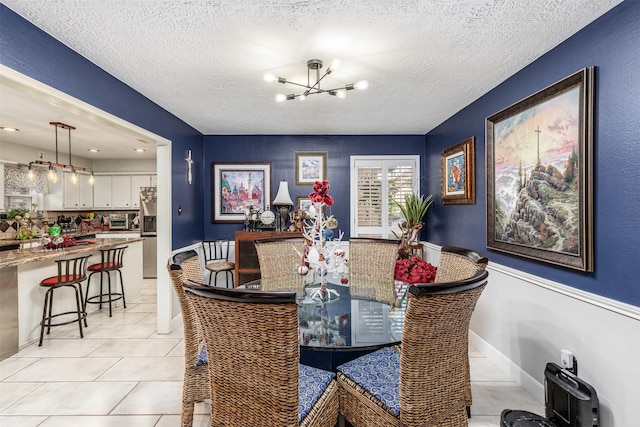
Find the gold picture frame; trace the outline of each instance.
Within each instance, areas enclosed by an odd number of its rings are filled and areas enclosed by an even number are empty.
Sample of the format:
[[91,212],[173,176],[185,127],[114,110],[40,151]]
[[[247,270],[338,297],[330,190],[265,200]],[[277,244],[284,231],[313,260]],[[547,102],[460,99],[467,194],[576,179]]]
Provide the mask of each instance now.
[[474,138],[473,136],[442,151],[441,162],[442,175],[441,178],[441,195],[443,204],[475,204],[475,170],[474,147]]

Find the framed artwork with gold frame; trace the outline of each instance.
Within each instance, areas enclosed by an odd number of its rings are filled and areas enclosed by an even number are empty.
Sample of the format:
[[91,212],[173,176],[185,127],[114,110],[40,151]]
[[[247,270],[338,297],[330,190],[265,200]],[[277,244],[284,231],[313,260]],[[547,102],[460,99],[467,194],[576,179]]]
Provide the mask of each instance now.
[[442,151],[441,162],[442,175],[441,180],[441,195],[443,204],[475,204],[475,171],[474,148],[474,138],[473,136]]

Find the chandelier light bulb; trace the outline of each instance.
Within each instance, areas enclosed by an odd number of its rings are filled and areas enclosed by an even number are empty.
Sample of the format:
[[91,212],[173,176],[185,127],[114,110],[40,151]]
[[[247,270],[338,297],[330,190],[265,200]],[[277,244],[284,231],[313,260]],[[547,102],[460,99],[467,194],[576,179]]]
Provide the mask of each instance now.
[[304,94],[300,94],[302,95],[298,96],[299,101],[301,101],[301,102],[305,100],[306,99],[306,95]]
[[283,94],[277,94],[275,98],[276,102],[281,103],[285,101],[286,100],[286,96]]
[[275,82],[277,79],[275,75],[271,73],[265,73],[263,77],[264,81],[267,82],[272,83],[270,82]]
[[341,99],[342,99],[346,98],[347,94],[345,90],[339,90],[338,92],[337,90],[336,96]]
[[355,85],[354,85],[356,89],[363,90],[367,89],[369,85],[369,82],[367,80],[363,80],[356,82]]
[[33,170],[32,170],[30,166],[28,170],[27,176],[30,181],[34,181],[35,179],[35,175]]
[[95,181],[93,173],[92,173],[89,178],[88,182],[90,185],[94,185]]
[[72,169],[71,175],[70,179],[72,184],[77,184],[78,180],[78,177],[76,172],[75,169]]
[[341,66],[341,60],[337,58],[333,60],[330,67],[333,72]]
[[48,180],[55,183],[56,181],[57,183],[57,174],[52,164],[49,165],[48,174]]

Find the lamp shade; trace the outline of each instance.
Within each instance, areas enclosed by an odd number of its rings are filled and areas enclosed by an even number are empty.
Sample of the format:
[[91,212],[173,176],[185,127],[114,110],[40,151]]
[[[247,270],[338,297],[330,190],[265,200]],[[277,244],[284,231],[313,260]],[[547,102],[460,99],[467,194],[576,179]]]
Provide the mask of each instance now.
[[293,202],[290,196],[288,188],[288,182],[283,180],[280,183],[278,191],[276,196],[273,201],[273,205],[285,205],[292,206]]

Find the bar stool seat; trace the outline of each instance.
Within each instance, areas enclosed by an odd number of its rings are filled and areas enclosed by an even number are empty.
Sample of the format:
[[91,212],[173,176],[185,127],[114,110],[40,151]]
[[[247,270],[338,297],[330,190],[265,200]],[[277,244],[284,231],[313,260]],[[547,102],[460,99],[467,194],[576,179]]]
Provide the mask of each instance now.
[[[99,304],[99,308],[102,309],[102,303],[108,303],[109,307],[109,317],[112,317],[112,303],[122,299],[124,308],[126,308],[126,302],[121,268],[123,267],[123,259],[125,250],[128,246],[105,249],[100,249],[101,255],[101,262],[88,266],[90,272],[87,283],[87,288],[84,305],[86,312],[86,304],[90,303],[95,304]],[[100,273],[100,290],[98,294],[89,297],[89,289],[91,281],[91,277],[96,273]],[[119,274],[121,291],[117,293],[117,276],[112,290],[111,282],[111,272],[115,272]],[[104,274],[107,278],[107,291],[105,292],[103,284]]]
[[[58,272],[57,275],[46,278],[39,283],[41,287],[47,288],[44,304],[39,343],[42,347],[45,327],[48,335],[52,327],[66,325],[77,321],[79,326],[80,337],[83,338],[83,331],[82,322],[87,327],[86,314],[83,303],[82,286],[82,282],[87,279],[87,261],[91,254],[69,259],[56,260]],[[55,290],[64,287],[70,287],[74,289],[76,302],[76,310],[63,312],[54,314],[52,309],[53,305],[53,294]],[[77,316],[69,320],[54,323],[53,319],[58,317],[73,314]]]

